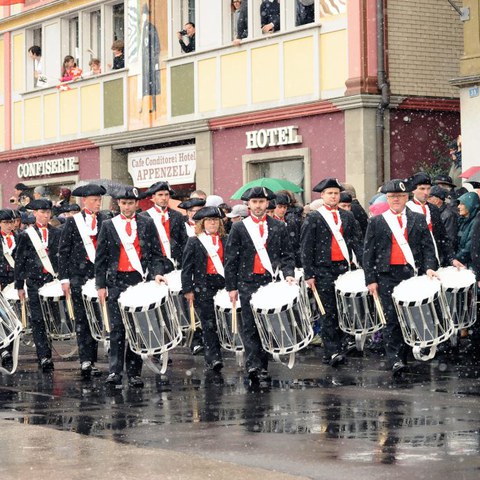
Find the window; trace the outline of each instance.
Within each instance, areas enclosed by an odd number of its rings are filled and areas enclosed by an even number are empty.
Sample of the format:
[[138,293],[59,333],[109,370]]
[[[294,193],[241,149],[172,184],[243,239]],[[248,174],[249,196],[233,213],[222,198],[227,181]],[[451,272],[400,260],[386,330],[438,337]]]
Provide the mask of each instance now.
[[117,4],[113,6],[112,10],[113,22],[113,36],[112,41],[117,40],[125,40],[124,29],[124,5],[122,2],[121,4]]
[[89,42],[88,49],[90,54],[92,58],[97,58],[102,60],[102,56],[101,47],[102,43],[101,38],[101,10],[97,10],[89,13]]
[[68,51],[65,55],[72,55],[74,58],[77,65],[80,63],[80,53],[79,30],[79,20],[78,16],[68,19]]

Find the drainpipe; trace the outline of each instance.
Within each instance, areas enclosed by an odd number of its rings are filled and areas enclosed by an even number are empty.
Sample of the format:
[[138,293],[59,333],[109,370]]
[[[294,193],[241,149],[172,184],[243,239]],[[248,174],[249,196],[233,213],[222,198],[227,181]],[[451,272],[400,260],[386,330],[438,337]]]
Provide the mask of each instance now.
[[380,90],[381,98],[380,102],[377,107],[376,116],[376,155],[377,177],[377,184],[380,185],[384,183],[385,179],[385,170],[384,166],[385,160],[384,150],[385,146],[385,111],[388,107],[390,103],[390,91],[385,66],[385,23],[384,0],[377,0],[376,5],[377,39],[377,79],[378,89]]

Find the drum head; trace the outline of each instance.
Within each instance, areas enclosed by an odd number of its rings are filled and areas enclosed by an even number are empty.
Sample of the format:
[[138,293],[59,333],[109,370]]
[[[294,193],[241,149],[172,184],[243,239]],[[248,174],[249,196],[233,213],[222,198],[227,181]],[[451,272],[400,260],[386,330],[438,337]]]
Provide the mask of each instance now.
[[353,294],[368,293],[368,289],[365,282],[365,274],[363,269],[358,269],[351,271],[347,272],[339,276],[335,282],[335,288],[339,291],[344,294]]
[[300,290],[298,285],[290,285],[286,282],[278,282],[276,283],[271,283],[262,287],[252,295],[251,302],[252,308],[260,310],[278,309],[284,306],[292,305],[298,299]]
[[49,283],[48,283],[41,287],[38,291],[39,295],[43,297],[56,298],[62,297],[64,296],[64,292],[63,292],[61,283],[59,280],[55,280]]
[[[218,291],[214,298],[214,303],[215,305],[223,310],[228,310],[233,308],[233,305],[230,299],[229,294],[225,289],[223,289]],[[237,310],[241,308],[240,295],[239,298],[236,304],[236,308]]]
[[441,285],[446,289],[463,289],[468,288],[475,284],[475,274],[471,270],[464,268],[459,270],[455,267],[451,266],[450,267],[440,268],[437,272],[440,277]]
[[97,290],[95,286],[95,279],[93,278],[88,280],[82,288],[82,295],[90,299],[98,298],[98,294]]
[[6,300],[14,302],[19,301],[18,292],[18,290],[14,288],[14,283],[11,283],[6,286],[2,292],[3,295]]
[[175,270],[165,275],[167,279],[168,288],[174,293],[178,293],[182,290],[181,275],[181,270]]
[[441,289],[441,283],[436,279],[431,279],[424,275],[423,276],[415,277],[402,281],[398,286],[394,288],[392,295],[396,302],[407,303],[413,303],[420,304],[424,301],[427,301],[438,295]]
[[132,309],[148,310],[151,305],[160,305],[168,295],[169,291],[167,285],[158,283],[154,281],[143,283],[141,283],[134,286],[130,287],[121,294],[118,301],[122,308],[131,310]]

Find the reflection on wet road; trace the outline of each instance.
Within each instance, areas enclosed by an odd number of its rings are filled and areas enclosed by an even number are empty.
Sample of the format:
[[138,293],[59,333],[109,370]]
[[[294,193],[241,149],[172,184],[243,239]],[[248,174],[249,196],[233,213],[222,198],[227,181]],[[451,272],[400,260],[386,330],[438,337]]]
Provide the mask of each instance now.
[[[184,348],[173,354],[174,363],[163,378],[144,370],[146,384],[143,390],[124,389],[111,392],[104,388],[103,377],[84,382],[78,375],[76,361],[57,360],[55,373],[47,375],[36,371],[30,351],[23,352],[20,371],[12,377],[0,377],[0,418],[25,424],[40,425],[142,447],[168,449],[241,464],[261,467],[314,478],[328,478],[327,472],[355,467],[376,467],[375,473],[385,472],[378,466],[395,465],[390,474],[414,470],[423,478],[451,478],[459,473],[461,478],[478,478],[480,463],[480,387],[478,366],[461,367],[437,361],[427,364],[416,364],[414,370],[402,382],[393,383],[389,374],[383,367],[381,357],[351,358],[347,365],[337,370],[321,365],[319,352],[312,349],[300,355],[293,370],[280,365],[272,365],[273,386],[267,391],[251,390],[232,357],[227,359],[223,375],[205,375],[202,358],[192,357]],[[372,471],[366,469],[364,474],[372,479]]]

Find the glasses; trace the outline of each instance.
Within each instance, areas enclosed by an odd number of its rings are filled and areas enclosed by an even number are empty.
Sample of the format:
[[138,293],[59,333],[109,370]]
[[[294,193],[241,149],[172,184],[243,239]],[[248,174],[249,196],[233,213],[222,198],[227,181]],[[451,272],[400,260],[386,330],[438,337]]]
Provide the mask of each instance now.
[[400,193],[396,194],[387,194],[387,198],[403,198],[408,195],[405,193]]

